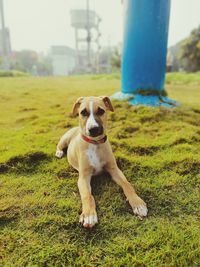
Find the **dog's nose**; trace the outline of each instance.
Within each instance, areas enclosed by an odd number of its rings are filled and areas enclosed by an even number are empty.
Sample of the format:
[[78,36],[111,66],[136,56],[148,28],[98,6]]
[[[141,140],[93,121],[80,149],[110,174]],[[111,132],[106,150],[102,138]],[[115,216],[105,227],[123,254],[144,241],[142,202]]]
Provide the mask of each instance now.
[[101,126],[97,126],[99,127],[94,127],[90,129],[89,128],[89,132],[90,136],[95,137],[99,136],[99,135],[103,134],[103,127]]

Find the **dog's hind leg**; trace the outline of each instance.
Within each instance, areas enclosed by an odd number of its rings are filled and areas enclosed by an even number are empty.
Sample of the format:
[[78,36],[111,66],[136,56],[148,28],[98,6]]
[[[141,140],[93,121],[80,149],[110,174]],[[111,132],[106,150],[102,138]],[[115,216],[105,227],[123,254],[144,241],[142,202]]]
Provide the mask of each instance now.
[[74,127],[76,128],[73,128],[66,132],[60,139],[57,145],[55,156],[58,158],[62,158],[64,154],[64,150],[67,149],[68,146],[71,140],[71,139],[78,130],[78,127]]

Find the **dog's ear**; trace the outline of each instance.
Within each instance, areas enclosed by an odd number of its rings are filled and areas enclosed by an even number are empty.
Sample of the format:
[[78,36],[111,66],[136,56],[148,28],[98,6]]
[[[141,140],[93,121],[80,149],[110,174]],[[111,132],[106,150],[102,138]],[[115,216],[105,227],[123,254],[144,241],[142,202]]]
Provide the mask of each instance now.
[[79,97],[74,104],[70,115],[73,117],[77,116],[78,114],[78,110],[80,106],[80,105],[82,102],[84,98],[85,97]]
[[106,96],[103,96],[101,97],[107,109],[113,112],[114,112],[114,109],[111,102],[110,98]]

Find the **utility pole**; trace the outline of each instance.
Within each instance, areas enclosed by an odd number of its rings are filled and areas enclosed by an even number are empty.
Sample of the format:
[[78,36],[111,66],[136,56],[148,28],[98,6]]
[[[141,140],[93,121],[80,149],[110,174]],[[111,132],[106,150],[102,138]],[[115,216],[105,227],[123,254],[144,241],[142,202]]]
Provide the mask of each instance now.
[[8,47],[6,37],[6,31],[5,24],[4,15],[3,0],[0,0],[0,10],[1,22],[1,26],[2,42],[3,58],[3,68],[6,70],[10,69],[9,68],[8,50]]
[[86,25],[87,29],[87,54],[88,68],[90,72],[91,70],[91,60],[90,56],[91,44],[91,40],[90,25],[90,13],[89,0],[86,0],[86,4],[87,18],[87,27]]

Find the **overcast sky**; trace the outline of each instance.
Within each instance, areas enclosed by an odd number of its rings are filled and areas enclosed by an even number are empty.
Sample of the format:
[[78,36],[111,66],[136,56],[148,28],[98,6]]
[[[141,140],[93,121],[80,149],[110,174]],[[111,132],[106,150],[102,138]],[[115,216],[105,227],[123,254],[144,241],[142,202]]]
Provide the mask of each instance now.
[[[4,6],[6,26],[10,28],[12,47],[13,50],[32,49],[39,51],[46,51],[53,45],[66,45],[74,47],[74,32],[70,25],[70,8],[81,8],[85,6],[86,0],[4,0]],[[169,41],[170,46],[187,36],[193,28],[197,27],[200,23],[200,0],[171,0],[172,4],[170,24]],[[102,33],[101,44],[106,45],[110,44],[114,45],[122,41],[122,32],[123,12],[121,0],[91,0],[91,5],[99,14],[102,18],[101,29]]]

